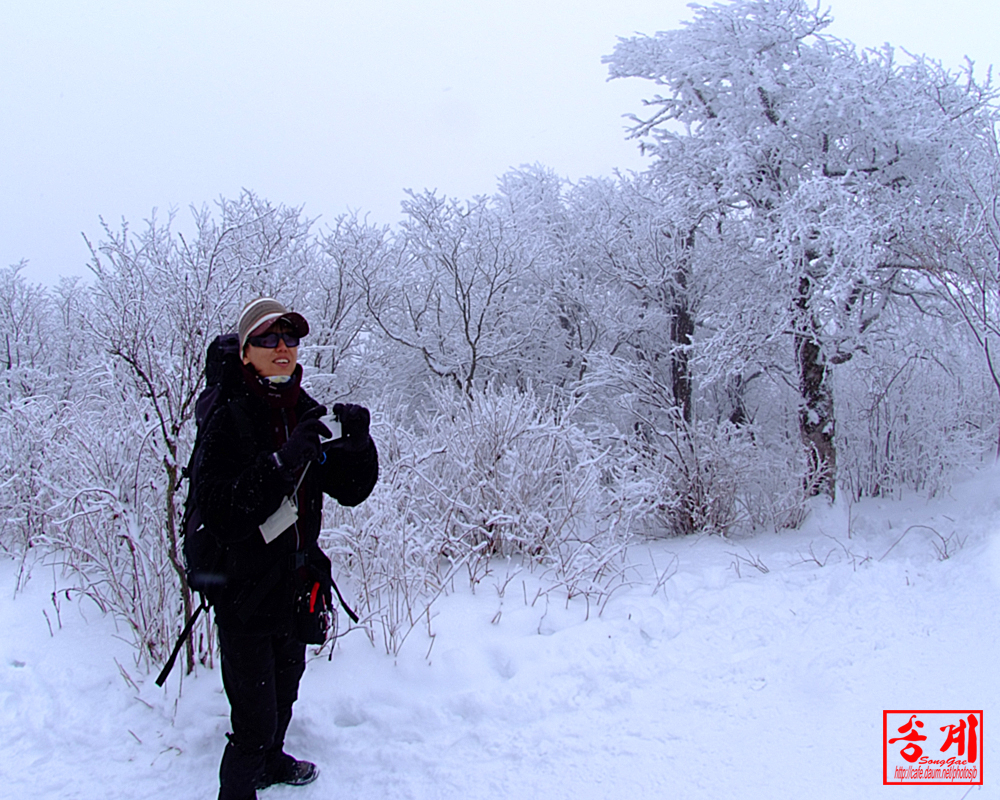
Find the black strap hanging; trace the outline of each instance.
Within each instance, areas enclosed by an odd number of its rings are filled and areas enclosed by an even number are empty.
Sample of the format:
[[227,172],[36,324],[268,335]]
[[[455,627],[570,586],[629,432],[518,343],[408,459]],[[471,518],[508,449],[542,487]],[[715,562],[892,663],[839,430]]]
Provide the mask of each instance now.
[[201,612],[208,609],[209,605],[207,599],[202,595],[202,601],[185,626],[165,665],[159,674],[155,682],[158,687],[162,687],[173,667],[181,647],[190,635],[193,628]]
[[331,579],[332,587],[342,607],[352,621],[356,624],[359,622],[359,617],[347,604],[343,598],[339,589],[337,586],[336,582]]

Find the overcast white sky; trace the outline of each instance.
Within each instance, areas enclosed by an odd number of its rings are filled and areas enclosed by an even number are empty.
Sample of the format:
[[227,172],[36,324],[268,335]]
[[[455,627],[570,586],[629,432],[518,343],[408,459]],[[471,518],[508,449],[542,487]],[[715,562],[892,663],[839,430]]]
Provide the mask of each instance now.
[[[612,51],[617,37],[673,28],[692,13],[680,0],[281,0],[30,0],[0,0],[0,264],[29,259],[29,279],[51,283],[58,275],[85,274],[88,253],[80,232],[100,239],[99,217],[138,224],[154,209],[177,208],[183,221],[189,205],[237,195],[243,186],[275,202],[299,205],[322,223],[351,208],[368,212],[375,221],[396,222],[404,188],[433,188],[460,198],[493,191],[496,177],[511,167],[537,161],[572,179],[643,167],[634,142],[625,140],[623,114],[637,109],[654,86],[641,80],[607,82],[602,56]],[[866,47],[888,42],[957,66],[967,54],[981,71],[1000,62],[1000,3],[927,0],[833,0],[831,33]]]

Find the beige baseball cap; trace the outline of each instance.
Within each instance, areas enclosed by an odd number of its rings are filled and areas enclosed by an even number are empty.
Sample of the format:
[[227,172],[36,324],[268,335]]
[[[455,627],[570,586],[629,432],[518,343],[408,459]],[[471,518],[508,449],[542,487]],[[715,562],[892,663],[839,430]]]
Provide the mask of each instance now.
[[307,335],[309,331],[309,324],[301,314],[289,310],[275,299],[267,297],[262,297],[248,303],[241,312],[237,326],[241,351],[245,348],[247,340],[251,335],[259,335],[265,332],[273,322],[280,319],[286,321],[293,330],[295,334],[301,338]]

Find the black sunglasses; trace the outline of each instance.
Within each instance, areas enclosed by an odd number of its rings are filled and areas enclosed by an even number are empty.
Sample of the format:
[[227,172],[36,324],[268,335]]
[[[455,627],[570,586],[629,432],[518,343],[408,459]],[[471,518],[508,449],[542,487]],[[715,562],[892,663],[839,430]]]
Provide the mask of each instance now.
[[278,346],[279,340],[283,340],[286,346],[290,348],[294,348],[298,346],[301,338],[289,332],[269,332],[260,336],[249,336],[248,343],[258,348],[273,349]]

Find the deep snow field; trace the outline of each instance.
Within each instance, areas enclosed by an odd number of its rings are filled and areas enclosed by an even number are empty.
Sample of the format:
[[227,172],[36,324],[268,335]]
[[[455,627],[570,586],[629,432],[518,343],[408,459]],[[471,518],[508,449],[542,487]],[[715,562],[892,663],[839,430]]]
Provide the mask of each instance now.
[[[995,733],[1000,655],[1000,469],[972,475],[945,497],[815,506],[801,529],[737,540],[708,537],[657,541],[632,548],[636,582],[616,592],[599,615],[582,600],[537,599],[537,575],[499,563],[474,593],[461,585],[434,605],[433,644],[424,629],[415,630],[395,660],[356,630],[339,639],[332,663],[324,655],[309,662],[285,749],[320,764],[321,778],[308,788],[274,787],[260,794],[264,800],[375,798],[766,798],[984,798],[1000,796],[1000,735]],[[0,798],[208,800],[217,794],[217,768],[228,728],[228,709],[217,670],[202,669],[188,677],[178,665],[163,690],[136,665],[130,647],[88,601],[52,603],[53,568],[35,564],[23,592],[14,594],[18,563],[0,558]],[[983,709],[984,786],[882,786],[882,709]],[[677,571],[656,590],[653,563],[662,575],[675,556]]]

